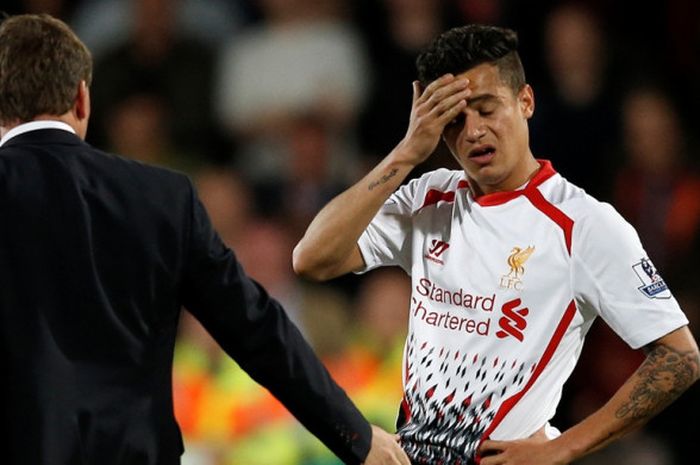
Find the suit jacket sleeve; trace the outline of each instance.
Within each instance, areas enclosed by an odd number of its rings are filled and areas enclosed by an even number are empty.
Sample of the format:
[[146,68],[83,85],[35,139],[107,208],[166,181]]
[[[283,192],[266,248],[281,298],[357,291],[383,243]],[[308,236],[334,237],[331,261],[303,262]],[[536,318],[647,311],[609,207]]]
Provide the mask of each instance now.
[[247,276],[231,251],[222,242],[212,227],[208,217],[193,188],[190,183],[190,199],[189,250],[183,275],[183,304],[203,325],[221,346],[254,380],[270,390],[310,432],[316,436],[332,451],[347,464],[358,464],[364,461],[369,451],[371,436],[371,427],[345,393],[334,381],[279,303],[272,299],[262,287]]

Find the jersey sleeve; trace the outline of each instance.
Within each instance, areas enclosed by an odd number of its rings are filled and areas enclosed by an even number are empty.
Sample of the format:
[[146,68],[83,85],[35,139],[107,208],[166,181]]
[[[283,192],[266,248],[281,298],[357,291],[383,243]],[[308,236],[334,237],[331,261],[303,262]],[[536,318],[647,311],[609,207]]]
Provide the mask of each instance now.
[[411,241],[413,201],[417,187],[417,180],[413,180],[407,184],[402,186],[389,197],[358,240],[358,244],[366,266],[359,274],[381,266],[399,266],[410,274],[411,268]]
[[610,205],[590,200],[587,204],[586,215],[574,225],[572,257],[573,263],[572,280],[577,303],[581,306],[600,315],[609,326],[632,348],[639,348],[688,323],[687,319],[660,274],[647,255],[634,228],[621,217]]

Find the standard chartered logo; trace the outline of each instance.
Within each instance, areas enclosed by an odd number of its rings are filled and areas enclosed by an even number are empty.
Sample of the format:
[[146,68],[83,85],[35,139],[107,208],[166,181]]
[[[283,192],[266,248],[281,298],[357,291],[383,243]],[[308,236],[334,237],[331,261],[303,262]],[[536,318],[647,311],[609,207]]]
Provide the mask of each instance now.
[[[413,317],[428,325],[454,331],[470,333],[481,336],[492,336],[491,327],[492,316],[495,324],[498,316],[493,314],[493,310],[497,307],[497,294],[485,295],[473,294],[461,288],[455,289],[444,288],[426,278],[420,278],[416,284],[411,299],[411,313]],[[524,331],[527,325],[528,308],[523,306],[520,298],[507,301],[501,307],[501,315],[497,320],[498,328],[494,335],[500,339],[512,337],[522,342],[524,338]],[[432,308],[435,304],[439,308]]]
[[503,304],[502,309],[503,316],[499,319],[498,324],[501,329],[496,332],[496,336],[502,339],[511,336],[522,342],[524,338],[523,331],[527,327],[527,322],[524,317],[528,315],[529,311],[528,307],[517,309],[515,308],[521,305],[521,299],[518,298],[507,302]]

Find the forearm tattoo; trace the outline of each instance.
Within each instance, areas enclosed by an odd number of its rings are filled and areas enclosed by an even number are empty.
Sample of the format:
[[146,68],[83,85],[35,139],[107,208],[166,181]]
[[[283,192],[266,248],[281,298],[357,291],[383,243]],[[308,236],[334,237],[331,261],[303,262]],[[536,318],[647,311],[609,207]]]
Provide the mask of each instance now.
[[395,167],[391,171],[386,174],[385,174],[378,180],[371,182],[368,187],[368,190],[372,190],[376,187],[387,182],[390,179],[396,175],[398,171]]
[[616,411],[617,419],[630,418],[638,420],[647,419],[660,411],[683,393],[698,377],[700,370],[700,359],[695,351],[680,352],[664,344],[658,344],[653,347],[635,375],[636,383],[627,402]]

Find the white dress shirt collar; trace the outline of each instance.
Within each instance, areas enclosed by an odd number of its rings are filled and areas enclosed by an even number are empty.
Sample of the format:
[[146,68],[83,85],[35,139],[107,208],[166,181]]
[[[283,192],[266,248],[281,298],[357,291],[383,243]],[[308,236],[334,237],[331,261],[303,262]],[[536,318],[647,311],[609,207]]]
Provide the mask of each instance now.
[[58,129],[68,131],[74,134],[76,134],[75,130],[65,122],[53,120],[43,120],[39,121],[33,121],[21,124],[9,130],[0,140],[0,147],[4,145],[7,141],[16,136],[31,131],[45,129]]

